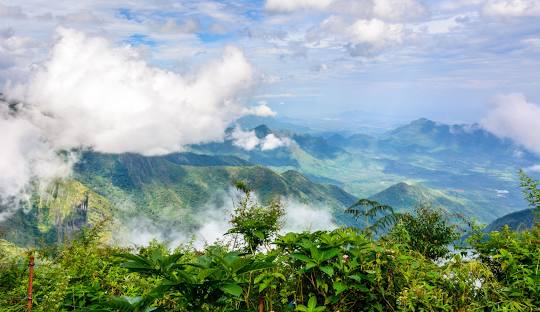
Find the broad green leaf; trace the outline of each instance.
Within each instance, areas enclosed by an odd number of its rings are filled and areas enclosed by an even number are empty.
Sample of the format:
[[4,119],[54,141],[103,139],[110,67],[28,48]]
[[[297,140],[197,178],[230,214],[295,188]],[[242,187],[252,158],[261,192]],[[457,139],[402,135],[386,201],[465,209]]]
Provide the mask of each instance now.
[[220,289],[224,292],[237,297],[241,295],[243,291],[243,289],[237,284],[233,283],[229,283],[221,286]]
[[349,289],[349,287],[344,284],[340,282],[335,282],[333,285],[333,287],[336,293],[336,295],[338,295],[345,291]]
[[332,267],[328,266],[322,266],[320,267],[321,271],[322,271],[331,277],[334,275],[334,269]]

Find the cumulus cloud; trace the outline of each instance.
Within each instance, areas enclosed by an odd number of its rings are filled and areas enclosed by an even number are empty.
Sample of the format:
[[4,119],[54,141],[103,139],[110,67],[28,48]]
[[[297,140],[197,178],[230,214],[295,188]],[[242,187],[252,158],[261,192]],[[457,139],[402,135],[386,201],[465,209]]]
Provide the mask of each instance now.
[[262,138],[259,138],[254,130],[246,131],[242,130],[239,126],[236,126],[230,135],[230,139],[233,141],[233,145],[237,146],[248,151],[258,148],[263,151],[273,150],[277,148],[282,147],[290,146],[291,140],[287,138],[281,138],[276,136],[275,134],[271,133]]
[[536,0],[487,0],[484,5],[482,11],[486,16],[502,17],[540,17],[540,1]]
[[74,30],[60,29],[58,42],[52,50],[51,57],[31,78],[28,84],[11,88],[11,93],[32,104],[35,110],[51,116],[39,125],[46,130],[50,140],[59,148],[90,146],[99,151],[113,153],[131,152],[149,155],[163,154],[180,150],[185,145],[221,139],[227,125],[244,113],[244,106],[235,98],[251,81],[252,69],[240,50],[228,46],[222,58],[202,68],[198,73],[186,77],[150,66],[140,59],[132,49],[125,47],[114,47],[103,38],[87,36]]
[[378,19],[372,19],[370,20],[359,20],[347,28],[348,35],[351,40],[352,48],[354,50],[353,54],[364,54],[367,52],[380,50],[403,42],[405,35],[404,27],[400,24],[390,24]]
[[413,32],[413,23],[428,15],[428,10],[421,2],[414,0],[389,0],[343,1],[335,0],[325,11],[330,15],[317,26],[311,29],[306,36],[309,41],[317,43],[323,42],[329,38],[336,42],[341,42],[347,49],[352,56],[370,56],[374,54],[383,52],[387,49],[403,44]]
[[491,109],[481,123],[484,128],[496,135],[502,138],[509,138],[522,145],[526,148],[536,153],[540,154],[540,122],[540,106],[530,102],[521,94],[498,95],[493,101]]
[[[403,43],[406,39],[409,32],[403,24],[386,22],[378,18],[364,19],[359,19],[351,23],[339,16],[333,15],[322,22],[319,29],[324,33],[331,34],[346,42],[347,50],[354,56],[363,56],[372,54],[377,52],[381,52],[385,49],[393,47]],[[319,37],[321,33],[318,29],[315,35],[315,38]]]
[[46,61],[35,69],[26,83],[10,83],[4,88],[8,98],[23,100],[24,105],[16,112],[4,105],[0,121],[1,138],[0,167],[2,171],[0,197],[7,198],[23,192],[33,178],[55,176],[57,170],[64,171],[64,161],[56,155],[58,151],[88,147],[100,152],[111,153],[133,152],[148,155],[158,155],[182,150],[185,145],[202,143],[223,139],[226,127],[237,118],[247,114],[269,115],[272,111],[266,106],[247,109],[242,103],[241,97],[251,84],[253,70],[241,51],[234,47],[226,47],[221,58],[207,64],[194,73],[183,75],[150,66],[131,47],[117,47],[101,37],[91,37],[72,29],[58,29],[58,39]]
[[308,9],[321,10],[327,8],[330,4],[334,2],[333,0],[266,0],[266,9],[270,11],[283,12],[291,12],[299,10],[304,10]]
[[253,115],[261,117],[273,117],[277,115],[277,113],[272,110],[267,104],[265,101],[260,101],[258,106],[251,107],[243,109],[245,114]]

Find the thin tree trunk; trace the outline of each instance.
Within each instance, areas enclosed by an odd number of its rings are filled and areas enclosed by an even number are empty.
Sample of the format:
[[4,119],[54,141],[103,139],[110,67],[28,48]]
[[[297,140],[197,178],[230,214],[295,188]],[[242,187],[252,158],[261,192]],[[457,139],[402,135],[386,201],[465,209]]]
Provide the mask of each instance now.
[[32,296],[33,280],[34,260],[34,255],[32,254],[30,254],[29,259],[29,271],[28,290],[28,298],[27,311],[30,312],[31,312],[32,306]]

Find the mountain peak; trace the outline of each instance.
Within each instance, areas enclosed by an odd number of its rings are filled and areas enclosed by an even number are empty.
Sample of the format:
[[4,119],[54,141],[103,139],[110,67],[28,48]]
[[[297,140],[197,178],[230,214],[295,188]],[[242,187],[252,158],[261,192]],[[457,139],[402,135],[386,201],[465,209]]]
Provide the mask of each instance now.
[[434,121],[426,118],[420,118],[415,120],[414,120],[408,125],[427,126],[432,127],[437,125],[437,122]]
[[253,129],[253,131],[255,131],[256,136],[260,139],[265,137],[270,134],[272,134],[272,132],[270,128],[263,124],[261,124]]

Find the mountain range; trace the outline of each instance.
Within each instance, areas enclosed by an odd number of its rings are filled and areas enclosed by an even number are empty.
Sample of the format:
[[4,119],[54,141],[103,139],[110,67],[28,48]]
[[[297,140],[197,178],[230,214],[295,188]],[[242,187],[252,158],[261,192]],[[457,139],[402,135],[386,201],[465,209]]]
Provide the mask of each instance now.
[[[94,224],[104,219],[111,219],[121,227],[127,219],[143,217],[165,228],[194,228],[196,214],[210,207],[222,207],[232,200],[231,190],[234,180],[244,180],[254,189],[262,203],[278,197],[326,208],[338,224],[354,225],[354,220],[343,211],[359,198],[369,198],[392,206],[401,211],[409,210],[419,205],[428,204],[484,222],[512,222],[513,216],[497,219],[506,215],[527,208],[519,189],[516,170],[540,163],[538,157],[510,141],[500,139],[476,125],[445,125],[425,119],[420,119],[389,131],[370,133],[319,132],[284,121],[274,121],[271,126],[260,124],[243,130],[252,132],[259,141],[271,136],[288,143],[266,151],[258,147],[247,150],[239,145],[231,135],[235,128],[229,128],[225,141],[189,146],[187,152],[151,157],[134,154],[105,154],[89,151],[82,152],[70,179],[55,182],[44,192],[33,195],[25,210],[21,210],[0,224],[0,234],[9,240],[22,245],[66,240],[86,224]],[[239,121],[244,127],[261,119]]]

